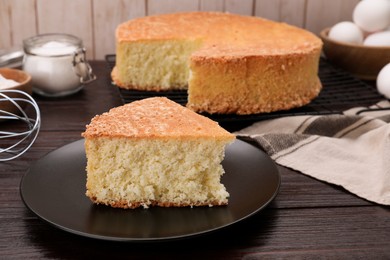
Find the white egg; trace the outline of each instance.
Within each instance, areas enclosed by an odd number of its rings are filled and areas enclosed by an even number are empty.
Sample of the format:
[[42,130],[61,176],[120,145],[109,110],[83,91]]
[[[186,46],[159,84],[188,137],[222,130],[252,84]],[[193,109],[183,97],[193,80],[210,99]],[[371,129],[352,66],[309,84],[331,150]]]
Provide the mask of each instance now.
[[390,48],[390,31],[382,31],[384,32],[380,32],[372,34],[366,37],[366,38],[363,43],[364,45],[371,46],[389,46]]
[[342,22],[338,23],[331,28],[328,34],[329,38],[337,41],[356,44],[362,44],[363,42],[363,33],[359,27],[355,24],[351,22],[347,21]]
[[389,98],[390,100],[390,63],[389,63],[382,68],[377,77],[376,83],[378,92],[387,98]]
[[355,7],[353,13],[353,19],[354,23],[358,25],[362,30],[369,32],[374,32],[386,29],[390,24],[390,0],[367,0],[365,1],[360,1]]

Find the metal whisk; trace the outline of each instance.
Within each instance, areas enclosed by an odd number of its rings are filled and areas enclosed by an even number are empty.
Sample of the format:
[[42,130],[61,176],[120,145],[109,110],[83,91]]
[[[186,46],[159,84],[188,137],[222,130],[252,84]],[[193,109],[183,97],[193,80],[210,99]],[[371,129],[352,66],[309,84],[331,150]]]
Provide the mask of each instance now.
[[[35,100],[28,94],[22,91],[16,90],[0,90],[0,104],[3,102],[9,102],[16,112],[12,112],[0,109],[0,162],[8,161],[18,157],[25,153],[33,144],[37,137],[40,129],[41,121],[40,110]],[[8,131],[2,127],[6,121],[4,120],[17,121],[18,131],[12,130]],[[9,97],[16,95],[18,97]],[[13,121],[11,125],[15,125]]]

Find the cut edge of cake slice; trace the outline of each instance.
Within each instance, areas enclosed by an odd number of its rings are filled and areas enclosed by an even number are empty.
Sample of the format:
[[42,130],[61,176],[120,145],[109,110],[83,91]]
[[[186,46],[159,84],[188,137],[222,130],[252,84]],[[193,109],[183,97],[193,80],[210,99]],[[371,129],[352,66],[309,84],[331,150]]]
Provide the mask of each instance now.
[[155,206],[167,207],[206,206],[227,205],[229,194],[220,180],[224,170],[221,163],[224,157],[225,149],[228,144],[234,141],[235,136],[221,127],[217,123],[186,108],[166,98],[156,97],[138,101],[112,109],[110,111],[94,117],[82,135],[85,139],[85,146],[87,158],[87,173],[86,194],[94,203],[101,204],[122,208],[131,208]]

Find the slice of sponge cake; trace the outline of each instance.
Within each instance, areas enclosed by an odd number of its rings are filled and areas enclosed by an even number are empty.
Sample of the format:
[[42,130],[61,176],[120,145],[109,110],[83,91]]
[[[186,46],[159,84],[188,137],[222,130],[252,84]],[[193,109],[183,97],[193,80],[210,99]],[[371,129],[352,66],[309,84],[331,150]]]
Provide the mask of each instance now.
[[215,122],[192,111],[166,98],[156,97],[138,101],[112,109],[108,112],[94,117],[82,135],[85,139],[85,147],[87,158],[87,175],[86,194],[93,202],[121,208],[131,208],[155,206],[170,207],[227,205],[229,195],[224,186],[219,182],[224,171],[221,163],[224,157],[225,146],[234,140],[235,136],[225,130]]

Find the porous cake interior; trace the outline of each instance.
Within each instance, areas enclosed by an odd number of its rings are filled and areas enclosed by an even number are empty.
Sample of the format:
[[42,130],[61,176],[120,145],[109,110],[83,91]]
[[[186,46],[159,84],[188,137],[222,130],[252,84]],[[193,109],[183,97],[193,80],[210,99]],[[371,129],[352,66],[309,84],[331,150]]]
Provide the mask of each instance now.
[[87,194],[91,199],[114,207],[131,208],[142,206],[146,208],[151,205],[166,206],[184,206],[223,205],[227,204],[228,193],[220,180],[221,176],[224,172],[221,163],[223,159],[225,146],[230,140],[219,140],[202,138],[185,140],[155,139],[134,140],[125,138],[105,138],[86,139],[86,149],[88,156],[87,175]]
[[[189,58],[191,54],[201,46],[201,39],[184,39],[182,40],[158,40],[145,42],[119,43],[117,50],[117,59],[119,59],[117,63],[122,65],[117,67],[121,82],[126,86],[131,86],[136,89],[140,87],[147,90],[156,90],[187,89],[189,74]],[[143,86],[138,86],[141,81]]]

